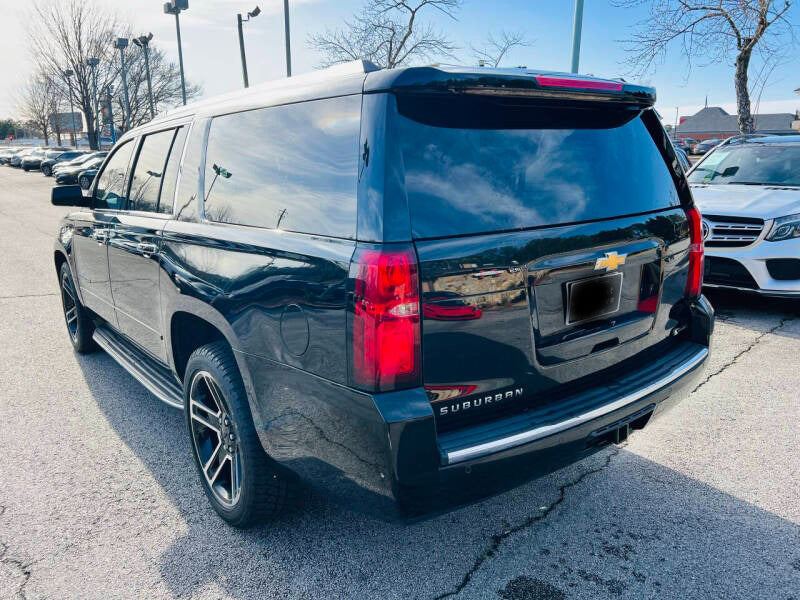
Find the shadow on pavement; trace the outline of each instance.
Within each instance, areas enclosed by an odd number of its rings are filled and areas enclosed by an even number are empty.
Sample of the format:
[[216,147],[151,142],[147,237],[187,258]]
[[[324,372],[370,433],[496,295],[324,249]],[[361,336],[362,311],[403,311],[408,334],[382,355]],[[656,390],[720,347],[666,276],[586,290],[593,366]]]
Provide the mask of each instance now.
[[[143,463],[183,517],[187,527],[162,556],[160,568],[163,581],[174,596],[226,594],[235,598],[435,598],[463,589],[462,597],[521,599],[529,598],[750,597],[790,598],[800,590],[800,526],[621,448],[605,450],[590,459],[491,499],[416,524],[389,524],[362,516],[307,492],[301,505],[267,526],[244,532],[228,528],[209,508],[190,457],[183,415],[159,402],[103,353],[78,358],[87,383],[97,403],[118,435]],[[120,381],[113,390],[102,382]]]

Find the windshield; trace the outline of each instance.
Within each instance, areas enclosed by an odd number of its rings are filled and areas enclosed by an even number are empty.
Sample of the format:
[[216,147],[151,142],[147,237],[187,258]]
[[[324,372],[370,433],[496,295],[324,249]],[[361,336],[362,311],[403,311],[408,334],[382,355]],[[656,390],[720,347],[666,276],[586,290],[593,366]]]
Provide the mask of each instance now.
[[690,183],[718,184],[767,185],[783,185],[800,186],[800,145],[789,146],[783,145],[754,145],[730,146],[720,148],[708,156],[689,176]]

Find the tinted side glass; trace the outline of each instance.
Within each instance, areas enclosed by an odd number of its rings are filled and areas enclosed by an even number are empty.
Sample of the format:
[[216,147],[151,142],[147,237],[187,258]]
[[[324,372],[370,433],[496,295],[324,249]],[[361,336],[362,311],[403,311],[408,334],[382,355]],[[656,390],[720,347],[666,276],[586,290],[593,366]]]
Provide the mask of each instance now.
[[180,127],[173,141],[168,160],[164,173],[162,187],[158,207],[158,212],[166,214],[171,214],[173,209],[174,196],[179,168],[187,133],[186,127]]
[[414,237],[425,238],[516,229],[614,217],[678,206],[680,201],[669,170],[637,111],[605,109],[595,110],[527,104],[522,100],[512,101],[398,96],[398,115],[393,116],[393,143],[400,144],[405,170],[405,182]]
[[187,221],[196,221],[198,213],[198,192],[200,177],[202,170],[203,145],[208,120],[195,120],[188,137],[184,160],[179,172],[178,190],[175,196],[174,214],[177,219]]
[[212,120],[205,164],[205,213],[208,220],[348,238],[355,238],[358,143],[361,97],[356,95],[261,109],[218,117]]
[[95,196],[94,208],[124,209],[126,200],[125,195],[127,169],[134,146],[129,140],[117,148],[99,175]]
[[145,136],[138,154],[133,172],[129,194],[128,205],[128,210],[156,212],[158,204],[158,199],[168,154],[176,130],[168,130]]

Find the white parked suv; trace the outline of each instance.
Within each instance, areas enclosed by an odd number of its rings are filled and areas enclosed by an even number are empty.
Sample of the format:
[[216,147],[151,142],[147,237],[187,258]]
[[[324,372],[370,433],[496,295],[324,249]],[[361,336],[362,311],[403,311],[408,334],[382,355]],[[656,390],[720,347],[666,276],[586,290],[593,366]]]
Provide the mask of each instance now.
[[705,249],[704,286],[734,288],[771,296],[800,297],[800,135],[784,136],[742,137],[720,145],[698,162],[688,175],[695,202],[703,216],[702,227]]

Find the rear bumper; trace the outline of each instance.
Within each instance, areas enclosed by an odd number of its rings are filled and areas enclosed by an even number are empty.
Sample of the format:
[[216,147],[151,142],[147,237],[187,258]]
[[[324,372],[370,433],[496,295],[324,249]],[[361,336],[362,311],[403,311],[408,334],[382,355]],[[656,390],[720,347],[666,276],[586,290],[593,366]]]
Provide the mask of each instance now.
[[371,396],[247,354],[237,355],[247,366],[246,382],[254,399],[253,415],[265,449],[276,461],[355,510],[389,518],[441,510],[495,493],[558,469],[594,453],[621,431],[638,429],[689,394],[709,355],[708,344],[714,325],[714,310],[703,297],[689,307],[691,324],[677,352],[671,355],[670,362],[620,380],[618,387],[609,386],[613,395],[607,403],[603,398],[576,413],[561,413],[549,422],[539,422],[526,429],[519,416],[516,423],[496,423],[453,434],[437,434],[432,408],[423,388]]

